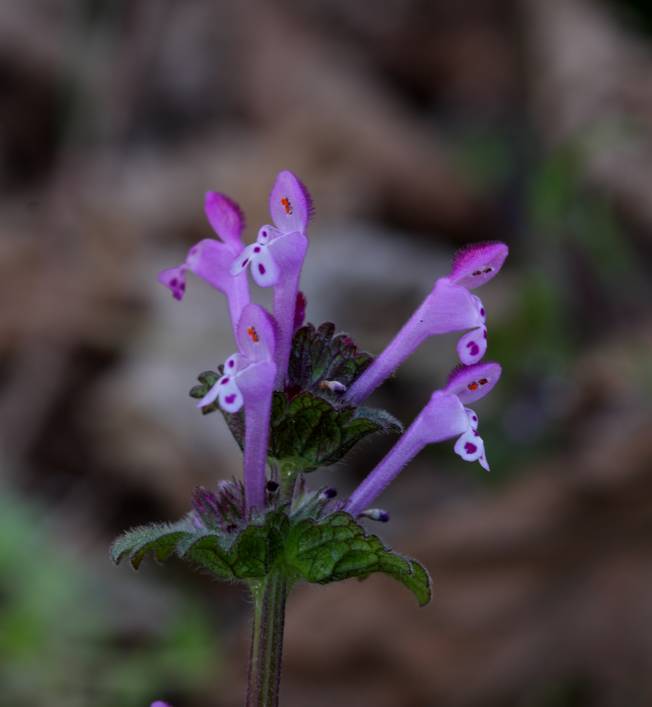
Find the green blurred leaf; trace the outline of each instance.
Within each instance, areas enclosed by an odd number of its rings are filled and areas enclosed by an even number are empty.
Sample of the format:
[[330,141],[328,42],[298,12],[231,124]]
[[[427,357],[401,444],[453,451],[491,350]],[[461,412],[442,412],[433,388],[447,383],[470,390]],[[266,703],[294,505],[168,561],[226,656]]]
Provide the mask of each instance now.
[[[204,397],[220,378],[222,372],[217,372],[208,370],[199,374],[197,377],[199,384],[192,387],[189,392],[190,397],[200,400]],[[201,410],[203,414],[208,414],[220,409],[218,403],[216,402],[209,405],[203,406]]]
[[[51,508],[41,506],[2,487],[0,492],[0,682],[2,689],[0,704],[10,707],[29,707],[46,704],[50,707],[85,707],[91,703],[96,707],[140,707],[151,702],[152,695],[166,693],[196,695],[205,689],[207,679],[213,680],[221,661],[214,627],[209,627],[195,598],[169,588],[160,595],[155,587],[148,588],[155,599],[144,607],[141,602],[146,590],[123,593],[108,581],[93,559],[67,549],[65,537],[52,532]],[[138,627],[124,618],[138,615]]]

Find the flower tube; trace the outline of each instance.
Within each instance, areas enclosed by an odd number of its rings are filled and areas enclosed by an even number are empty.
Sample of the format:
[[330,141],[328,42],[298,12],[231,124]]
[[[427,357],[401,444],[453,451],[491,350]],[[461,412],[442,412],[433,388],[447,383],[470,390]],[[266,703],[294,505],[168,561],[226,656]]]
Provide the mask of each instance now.
[[446,389],[434,391],[429,402],[385,457],[354,491],[347,501],[344,510],[357,517],[376,499],[401,471],[426,445],[457,437],[454,451],[466,461],[478,461],[485,469],[489,470],[483,442],[477,431],[479,420],[477,414],[466,405],[482,398],[492,389],[500,378],[501,368],[498,363],[482,363],[471,366],[460,366],[451,373]]
[[255,304],[249,304],[244,308],[237,327],[236,336],[239,352],[229,357],[225,362],[223,375],[198,403],[197,407],[203,407],[217,401],[226,412],[235,413],[244,405],[245,423],[244,458],[244,481],[247,511],[263,510],[265,502],[266,465],[270,426],[271,402],[277,370],[275,361],[276,339],[276,323],[265,309]]
[[168,288],[175,299],[182,300],[186,289],[185,273],[189,270],[227,296],[234,335],[243,309],[250,301],[248,283],[245,275],[233,277],[230,272],[231,263],[244,249],[242,234],[244,227],[244,217],[238,205],[226,196],[216,192],[208,192],[205,196],[205,213],[211,225],[221,240],[210,238],[204,239],[196,244],[189,250],[186,260],[179,266],[162,271],[158,277],[159,282]]
[[484,243],[473,245],[459,252],[455,259],[449,276],[437,280],[432,290],[388,346],[353,384],[346,395],[346,399],[355,404],[361,403],[380,385],[429,337],[454,331],[471,330],[460,339],[457,349],[461,362],[468,366],[481,360],[487,348],[487,335],[485,310],[479,298],[470,293],[470,289],[483,285],[498,273],[508,253],[508,247],[503,243]]
[[292,339],[295,327],[295,317],[301,272],[308,246],[308,240],[306,232],[309,220],[313,212],[312,200],[307,189],[292,172],[282,171],[277,177],[269,199],[270,213],[274,225],[265,225],[259,230],[256,242],[246,247],[233,262],[230,273],[238,277],[248,266],[256,283],[262,287],[274,286],[274,315],[279,327],[276,358],[277,366],[277,387],[282,387],[286,378]]

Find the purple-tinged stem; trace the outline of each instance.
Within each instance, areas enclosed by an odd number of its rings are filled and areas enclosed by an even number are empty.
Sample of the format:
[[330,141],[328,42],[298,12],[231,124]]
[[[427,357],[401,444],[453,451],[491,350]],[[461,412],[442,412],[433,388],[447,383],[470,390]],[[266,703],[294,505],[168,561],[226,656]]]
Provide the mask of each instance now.
[[245,707],[278,707],[281,672],[285,611],[288,589],[287,579],[276,571],[272,571],[252,589],[254,605],[247,688]]

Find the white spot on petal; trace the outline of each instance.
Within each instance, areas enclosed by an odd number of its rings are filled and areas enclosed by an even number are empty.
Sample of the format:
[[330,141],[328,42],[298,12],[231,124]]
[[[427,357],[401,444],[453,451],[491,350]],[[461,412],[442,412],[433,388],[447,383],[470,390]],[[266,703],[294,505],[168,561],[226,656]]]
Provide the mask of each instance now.
[[470,429],[459,437],[455,445],[454,450],[460,457],[466,461],[477,461],[484,456],[484,442],[474,430]]
[[269,287],[275,285],[278,281],[280,272],[279,268],[268,247],[259,245],[260,252],[254,254],[252,259],[251,268],[252,275],[256,283],[261,287]]

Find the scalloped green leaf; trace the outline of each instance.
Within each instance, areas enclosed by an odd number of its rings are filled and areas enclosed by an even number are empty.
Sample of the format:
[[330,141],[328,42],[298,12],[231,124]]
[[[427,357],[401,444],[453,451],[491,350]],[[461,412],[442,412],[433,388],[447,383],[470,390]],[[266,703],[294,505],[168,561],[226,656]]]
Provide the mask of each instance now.
[[194,536],[187,541],[178,545],[177,552],[182,559],[189,560],[218,578],[225,580],[232,580],[235,576],[229,561],[228,552],[221,546],[219,535],[212,533],[200,537]]
[[[306,473],[336,463],[363,438],[376,433],[401,433],[403,429],[401,423],[387,412],[370,408],[349,406],[339,407],[323,397],[305,391],[289,400],[283,392],[275,392],[273,397],[271,430],[268,454],[272,458],[282,461],[293,460],[297,467]],[[240,411],[234,414],[223,413],[229,429],[242,449],[244,438],[244,414]]]
[[262,525],[250,525],[243,529],[234,539],[221,536],[216,533],[210,533],[188,539],[179,545],[178,552],[181,557],[191,561],[221,579],[254,579],[261,578],[268,574],[272,566],[282,554],[289,524],[287,516],[281,510],[267,514]]
[[137,527],[118,537],[111,547],[111,556],[116,565],[127,556],[134,569],[138,569],[143,559],[148,553],[152,553],[157,561],[162,562],[166,561],[175,551],[178,543],[194,534],[187,521],[184,519],[176,523],[151,524]]
[[394,552],[383,544],[377,536],[371,535],[347,513],[339,512],[319,521],[303,520],[291,528],[285,545],[285,561],[288,567],[297,577],[309,582],[324,584],[353,577],[364,578],[375,572],[388,574],[413,592],[422,607],[431,600],[431,581],[427,570],[417,561]]
[[400,422],[385,412],[351,406],[337,407],[327,400],[308,392],[304,392],[288,401],[281,396],[274,399],[269,455],[280,460],[292,459],[305,472],[336,463],[356,444],[369,435],[380,432],[401,432],[402,428]]

